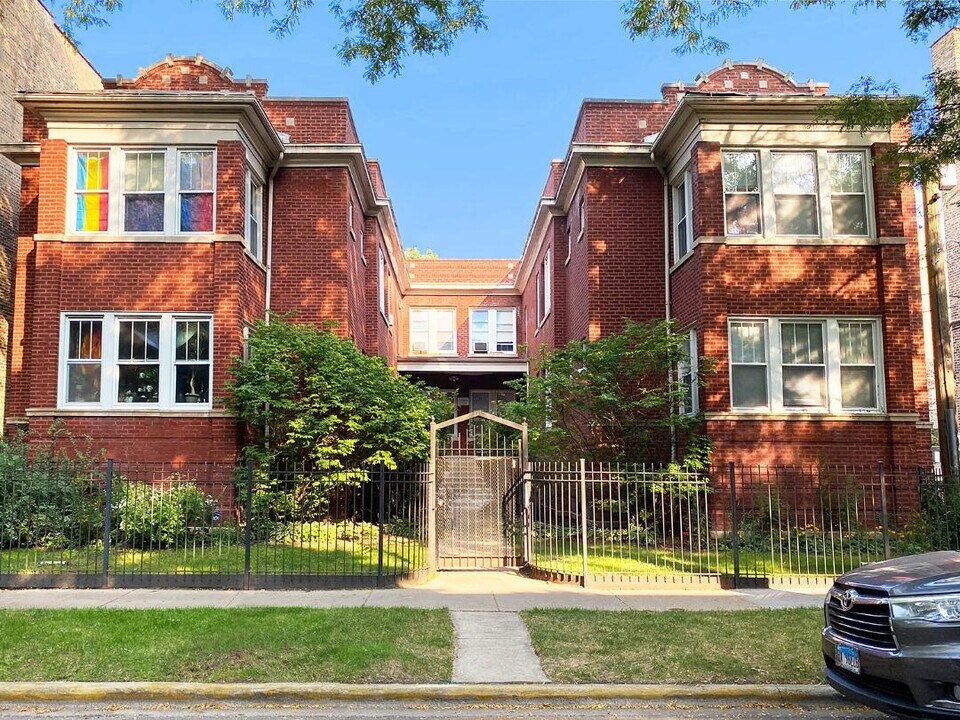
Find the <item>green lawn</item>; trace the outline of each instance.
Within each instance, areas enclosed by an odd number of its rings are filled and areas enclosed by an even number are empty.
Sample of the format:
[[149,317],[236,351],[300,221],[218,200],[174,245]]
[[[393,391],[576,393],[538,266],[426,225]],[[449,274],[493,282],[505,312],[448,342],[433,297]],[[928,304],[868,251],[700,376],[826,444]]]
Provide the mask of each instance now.
[[[727,548],[677,548],[671,549],[625,545],[588,545],[587,567],[589,572],[597,574],[619,574],[645,576],[685,574],[716,574],[733,572],[733,552]],[[883,560],[882,546],[875,552],[828,552],[778,551],[772,555],[769,551],[740,550],[740,566],[742,574],[772,576],[783,575],[838,575],[867,563]],[[556,545],[545,542],[535,542],[533,564],[540,568],[565,573],[581,574],[583,566],[582,556],[577,545]]]
[[449,682],[452,673],[453,627],[446,610],[350,608],[330,609],[255,608],[245,609],[0,611],[0,681],[185,681],[208,682]]
[[635,611],[534,610],[521,613],[547,675],[555,682],[592,683],[822,683],[822,660],[819,641],[823,614],[817,609],[725,611],[677,611],[657,612]]
[[[329,575],[377,574],[379,538],[365,536],[358,540],[266,542],[253,545],[251,553],[251,570],[254,574]],[[158,550],[143,550],[111,548],[110,571],[117,574],[243,574],[245,550],[241,539],[217,537],[179,543],[181,547]],[[0,551],[0,574],[33,574],[98,573],[102,571],[103,552],[101,543],[77,548],[58,550],[31,548]],[[384,573],[391,574],[411,571],[424,566],[427,552],[420,542],[397,536],[384,536]]]

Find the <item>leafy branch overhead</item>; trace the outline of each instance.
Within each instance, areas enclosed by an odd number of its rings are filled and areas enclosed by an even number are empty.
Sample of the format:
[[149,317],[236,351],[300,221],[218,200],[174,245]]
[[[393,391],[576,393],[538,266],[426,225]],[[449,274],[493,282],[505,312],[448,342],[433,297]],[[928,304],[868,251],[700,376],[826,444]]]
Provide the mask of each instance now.
[[[362,61],[365,65],[364,76],[373,83],[387,75],[400,75],[406,56],[448,53],[457,37],[467,30],[480,30],[487,26],[482,10],[482,0],[356,0],[352,2],[333,0],[329,7],[345,34],[337,52],[345,62]],[[270,18],[270,31],[281,38],[291,33],[297,25],[303,13],[314,5],[314,0],[218,0],[218,6],[224,17],[231,20],[241,14]],[[107,25],[106,15],[121,8],[121,0],[63,0],[62,23],[66,34],[73,40],[75,29]]]

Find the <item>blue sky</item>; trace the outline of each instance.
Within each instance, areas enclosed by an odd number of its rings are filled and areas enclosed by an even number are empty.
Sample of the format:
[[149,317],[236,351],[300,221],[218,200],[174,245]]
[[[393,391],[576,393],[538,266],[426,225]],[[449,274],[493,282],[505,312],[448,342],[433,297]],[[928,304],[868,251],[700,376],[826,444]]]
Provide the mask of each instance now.
[[[267,18],[222,19],[213,0],[126,0],[123,10],[111,17],[110,27],[78,31],[81,49],[104,76],[130,75],[168,54],[200,54],[242,76],[267,77],[271,96],[348,96],[367,155],[380,159],[405,246],[433,247],[442,257],[515,257],[521,250],[552,158],[564,155],[582,98],[658,98],[662,82],[689,80],[722,62],[723,57],[674,54],[671,40],[630,40],[622,27],[621,0],[569,2],[487,0],[488,30],[462,37],[448,56],[410,58],[400,78],[387,77],[373,86],[363,78],[361,65],[345,66],[335,54],[341,31],[322,0],[309,10],[292,36],[277,40],[269,32]],[[918,91],[929,68],[929,42],[911,43],[900,28],[902,10],[896,3],[883,10],[852,10],[841,2],[833,9],[790,10],[787,0],[773,3],[718,28],[716,33],[731,45],[725,56],[737,61],[761,59],[804,80],[828,81],[837,93],[865,75],[898,83],[903,91]]]

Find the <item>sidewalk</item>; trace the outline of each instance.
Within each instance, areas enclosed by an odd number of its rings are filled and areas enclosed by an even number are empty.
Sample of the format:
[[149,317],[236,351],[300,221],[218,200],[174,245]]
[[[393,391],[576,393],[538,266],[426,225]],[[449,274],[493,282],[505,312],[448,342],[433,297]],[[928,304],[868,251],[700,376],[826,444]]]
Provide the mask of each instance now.
[[550,583],[523,577],[512,571],[441,572],[423,585],[398,589],[328,590],[279,590],[106,589],[102,590],[48,589],[0,590],[0,609],[28,609],[117,608],[134,609],[198,607],[382,607],[447,608],[453,611],[515,612],[535,608],[568,608],[598,610],[747,610],[821,606],[826,586],[799,586],[786,589],[743,590],[727,591],[714,586],[666,583],[585,589],[578,586]]

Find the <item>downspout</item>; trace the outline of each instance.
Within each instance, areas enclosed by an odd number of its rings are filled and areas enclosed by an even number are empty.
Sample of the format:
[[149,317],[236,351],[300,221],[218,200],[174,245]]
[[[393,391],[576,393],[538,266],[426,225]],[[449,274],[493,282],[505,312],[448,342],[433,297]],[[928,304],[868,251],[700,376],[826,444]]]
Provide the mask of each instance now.
[[[663,179],[663,216],[664,250],[665,313],[665,319],[669,322],[671,318],[671,288],[670,265],[670,234],[669,201],[670,186],[668,177],[665,170],[658,164],[656,166]],[[671,422],[670,429],[670,455],[671,461],[676,461],[677,446],[675,425]],[[672,366],[669,370],[669,383],[674,382]],[[651,160],[657,161],[651,152]],[[672,407],[671,413],[675,412]]]
[[266,279],[265,298],[265,319],[266,323],[270,323],[272,280],[272,266],[273,232],[274,197],[274,180],[284,156],[283,150],[272,168],[268,178],[268,210],[267,243]]
[[[283,150],[281,151],[268,176],[268,207],[267,244],[266,279],[265,294],[265,323],[269,324],[271,315],[272,265],[273,235],[274,195],[274,180],[284,156]],[[269,450],[271,438],[270,426],[266,423],[264,430],[265,445]],[[269,413],[269,403],[266,408]]]

